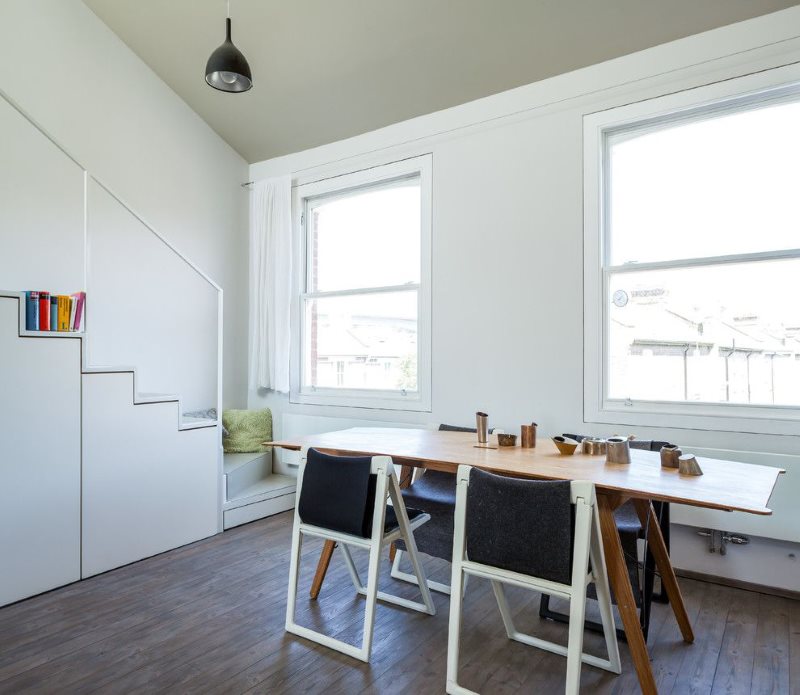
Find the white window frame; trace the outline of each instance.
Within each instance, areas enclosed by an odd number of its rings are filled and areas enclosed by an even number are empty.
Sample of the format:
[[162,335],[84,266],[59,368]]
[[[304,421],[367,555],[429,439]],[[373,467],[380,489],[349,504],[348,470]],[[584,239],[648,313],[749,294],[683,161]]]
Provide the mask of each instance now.
[[[294,242],[294,288],[291,375],[290,403],[378,409],[431,412],[431,197],[432,155],[426,154],[361,170],[330,174],[326,178],[296,186],[293,195]],[[303,352],[305,341],[304,301],[317,295],[307,291],[309,272],[307,248],[308,232],[305,211],[311,197],[345,195],[359,188],[387,183],[418,175],[420,182],[421,206],[420,248],[421,263],[419,284],[374,288],[369,288],[369,292],[385,292],[416,289],[418,297],[417,372],[417,392],[364,389],[312,388],[303,384]],[[361,290],[345,290],[338,292],[318,293],[327,297],[352,294],[361,294]]]
[[[800,98],[800,66],[792,65],[623,106],[584,116],[584,422],[595,423],[783,435],[800,435],[800,407],[772,405],[660,401],[637,401],[608,398],[609,278],[612,273],[691,265],[710,265],[709,260],[702,258],[611,266],[608,246],[609,226],[607,196],[608,166],[607,139],[610,134],[629,129],[642,131],[663,127],[666,123],[706,117],[710,114],[740,109],[745,106]],[[784,258],[800,258],[800,248],[782,251],[742,254],[714,258],[714,263],[731,263]]]

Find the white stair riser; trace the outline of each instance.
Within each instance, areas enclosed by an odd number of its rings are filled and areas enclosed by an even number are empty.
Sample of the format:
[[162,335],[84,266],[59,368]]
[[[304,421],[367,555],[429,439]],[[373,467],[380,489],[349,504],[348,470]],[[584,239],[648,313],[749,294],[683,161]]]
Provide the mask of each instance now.
[[293,509],[295,505],[296,493],[291,493],[256,503],[228,510],[224,512],[224,529],[228,529],[266,517]]
[[272,472],[272,459],[271,452],[268,452],[246,464],[238,468],[225,476],[226,482],[226,499],[229,500],[236,498],[244,489],[261,480],[269,476]]

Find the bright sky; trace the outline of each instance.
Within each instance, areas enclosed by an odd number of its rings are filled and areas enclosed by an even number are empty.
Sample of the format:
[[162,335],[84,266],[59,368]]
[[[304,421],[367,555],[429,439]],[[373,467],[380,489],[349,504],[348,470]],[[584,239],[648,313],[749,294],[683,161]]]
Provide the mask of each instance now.
[[800,102],[756,109],[674,126],[611,144],[611,223],[613,231],[611,263],[617,265],[632,261],[652,261],[800,247]]
[[326,202],[322,199],[314,206],[311,214],[317,216],[316,232],[318,244],[319,272],[316,285],[317,291],[326,291],[418,283],[420,278],[420,229],[421,215],[419,178],[400,181],[391,187],[376,188]]

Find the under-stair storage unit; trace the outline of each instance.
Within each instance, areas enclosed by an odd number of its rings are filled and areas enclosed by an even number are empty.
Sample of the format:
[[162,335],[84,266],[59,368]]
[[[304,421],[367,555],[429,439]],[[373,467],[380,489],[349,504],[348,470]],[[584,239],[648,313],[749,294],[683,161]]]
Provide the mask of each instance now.
[[172,400],[133,405],[133,373],[118,373],[89,373],[83,375],[83,576],[87,577],[185,544],[217,532],[219,503],[218,466],[218,427],[179,429],[179,402]]
[[0,606],[80,579],[80,478],[81,456],[80,380],[81,340],[76,337],[20,337],[19,296],[0,296],[0,420],[3,424],[0,439]]
[[[220,426],[216,415],[222,408],[222,289],[0,91],[0,181],[0,228],[4,240],[0,259],[0,279],[10,291],[0,291],[0,606],[203,538],[222,530],[223,477]],[[88,293],[82,321],[85,332],[27,331],[23,290],[70,292],[81,289]]]
[[225,480],[224,527],[226,529],[294,508],[296,488],[296,478],[272,472],[272,451],[261,453],[224,454],[224,476]]

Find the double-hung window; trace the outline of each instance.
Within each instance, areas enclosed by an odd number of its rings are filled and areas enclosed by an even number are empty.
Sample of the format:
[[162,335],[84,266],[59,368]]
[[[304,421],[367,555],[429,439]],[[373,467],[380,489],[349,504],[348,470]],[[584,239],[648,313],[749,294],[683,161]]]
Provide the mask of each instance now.
[[295,198],[296,216],[299,220],[298,239],[299,272],[298,279],[297,333],[295,340],[292,398],[293,402],[409,410],[430,410],[430,156],[422,156],[298,186]]
[[586,118],[586,289],[585,412],[587,421],[781,433],[800,432],[800,126],[800,88],[786,87],[709,101],[696,93],[662,99],[675,110],[659,113],[660,101],[623,107]]

